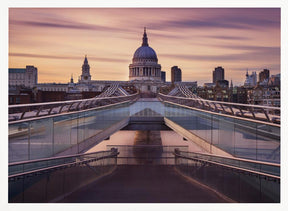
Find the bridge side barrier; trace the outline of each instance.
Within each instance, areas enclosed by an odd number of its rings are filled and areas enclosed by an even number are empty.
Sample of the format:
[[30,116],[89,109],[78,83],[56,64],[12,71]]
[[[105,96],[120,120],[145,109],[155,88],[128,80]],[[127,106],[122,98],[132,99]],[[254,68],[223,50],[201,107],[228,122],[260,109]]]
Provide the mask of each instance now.
[[18,121],[24,119],[29,119],[44,116],[54,115],[58,114],[78,111],[115,104],[123,102],[133,101],[139,97],[138,93],[127,96],[105,97],[101,97],[86,99],[77,100],[63,101],[56,102],[40,103],[13,105],[9,106],[9,122]]
[[175,154],[175,161],[177,170],[189,177],[213,189],[238,202],[273,202],[280,203],[280,165],[276,164],[240,159],[230,158],[205,154],[201,153],[186,152],[175,149],[174,156]]
[[60,156],[49,158],[40,159],[25,161],[10,163],[8,173],[9,171],[9,177],[14,177],[17,175],[23,175],[27,173],[28,172],[37,171],[45,168],[49,168],[60,165],[72,163],[76,162],[78,160],[83,160],[89,158],[97,158],[109,155],[111,154],[111,153],[110,149],[109,151],[102,151],[90,153],[82,154],[78,154],[67,156]]
[[53,116],[42,117],[18,121],[9,123],[9,163],[27,160],[31,160],[50,157],[64,155],[69,155],[81,153],[88,148],[109,136],[114,132],[126,126],[129,120],[129,111],[128,102],[115,105],[110,105],[103,108],[94,108],[88,110],[61,114]]
[[272,123],[281,124],[280,113],[280,107],[273,107],[256,105],[246,104],[233,103],[229,102],[216,101],[212,101],[199,98],[185,97],[170,96],[159,93],[157,98],[163,101],[170,102],[180,105],[191,107],[205,110],[228,115],[235,116],[263,121],[272,122]]
[[[39,203],[56,201],[62,198],[76,190],[92,182],[98,178],[106,175],[112,172],[115,168],[117,164],[117,158],[118,152],[116,148],[106,151],[101,152],[62,157],[50,159],[45,159],[29,162],[31,167],[28,167],[28,162],[20,164],[12,164],[13,166],[18,165],[24,165],[28,168],[21,173],[16,173],[9,175],[8,179],[9,183],[9,203]],[[40,163],[42,167],[38,167]]]

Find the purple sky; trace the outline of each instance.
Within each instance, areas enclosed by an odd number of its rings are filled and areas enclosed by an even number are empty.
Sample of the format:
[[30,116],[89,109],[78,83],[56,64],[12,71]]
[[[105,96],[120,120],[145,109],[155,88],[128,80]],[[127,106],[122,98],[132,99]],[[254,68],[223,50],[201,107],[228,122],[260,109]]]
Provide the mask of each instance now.
[[170,81],[170,68],[175,65],[181,68],[184,81],[197,81],[200,85],[206,82],[212,82],[212,70],[218,66],[224,67],[226,79],[238,85],[243,84],[247,68],[251,74],[252,70],[258,73],[265,68],[270,69],[270,74],[280,73],[280,8],[251,9],[243,8],[227,8],[223,9],[208,8],[198,9],[192,8],[150,9],[132,8],[127,9],[111,8],[107,9],[93,8],[82,9],[44,8],[40,9],[22,8],[9,8],[9,68],[31,65],[38,67],[39,82],[68,82],[72,73],[76,80],[81,73],[81,68],[85,55],[87,54],[93,80],[128,80],[128,67],[131,62],[135,50],[140,46],[142,41],[143,27],[146,26],[150,46],[157,52],[158,60],[166,74],[166,78]]

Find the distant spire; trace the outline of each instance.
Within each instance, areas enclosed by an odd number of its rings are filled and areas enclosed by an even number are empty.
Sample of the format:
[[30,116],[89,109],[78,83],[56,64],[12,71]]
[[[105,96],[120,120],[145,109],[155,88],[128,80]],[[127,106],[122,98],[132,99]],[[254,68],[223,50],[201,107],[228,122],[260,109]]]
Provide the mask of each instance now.
[[84,64],[88,64],[87,54],[86,56],[85,54]]
[[144,27],[144,32],[143,37],[142,41],[143,39],[142,46],[150,46],[148,44],[148,40],[146,32],[146,27]]
[[71,74],[71,76],[70,83],[74,83],[73,76],[73,74]]

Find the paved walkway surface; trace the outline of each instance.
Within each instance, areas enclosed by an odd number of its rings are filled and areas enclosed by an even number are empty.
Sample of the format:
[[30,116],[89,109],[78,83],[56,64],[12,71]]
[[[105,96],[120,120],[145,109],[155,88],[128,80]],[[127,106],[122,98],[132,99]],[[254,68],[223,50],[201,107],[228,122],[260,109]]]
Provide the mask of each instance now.
[[188,180],[176,172],[172,166],[153,166],[146,165],[142,166],[118,166],[116,170],[112,174],[102,178],[86,186],[71,194],[59,202],[62,203],[220,203],[227,202],[211,191],[203,188],[203,187]]

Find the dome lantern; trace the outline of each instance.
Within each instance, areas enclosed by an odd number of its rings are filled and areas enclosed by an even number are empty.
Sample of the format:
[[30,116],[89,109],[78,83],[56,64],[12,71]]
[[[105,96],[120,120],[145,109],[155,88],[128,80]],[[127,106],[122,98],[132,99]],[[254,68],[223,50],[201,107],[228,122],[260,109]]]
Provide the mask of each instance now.
[[146,27],[144,27],[144,32],[142,40],[143,40],[142,45],[143,46],[149,46],[148,42],[148,38],[146,32]]

